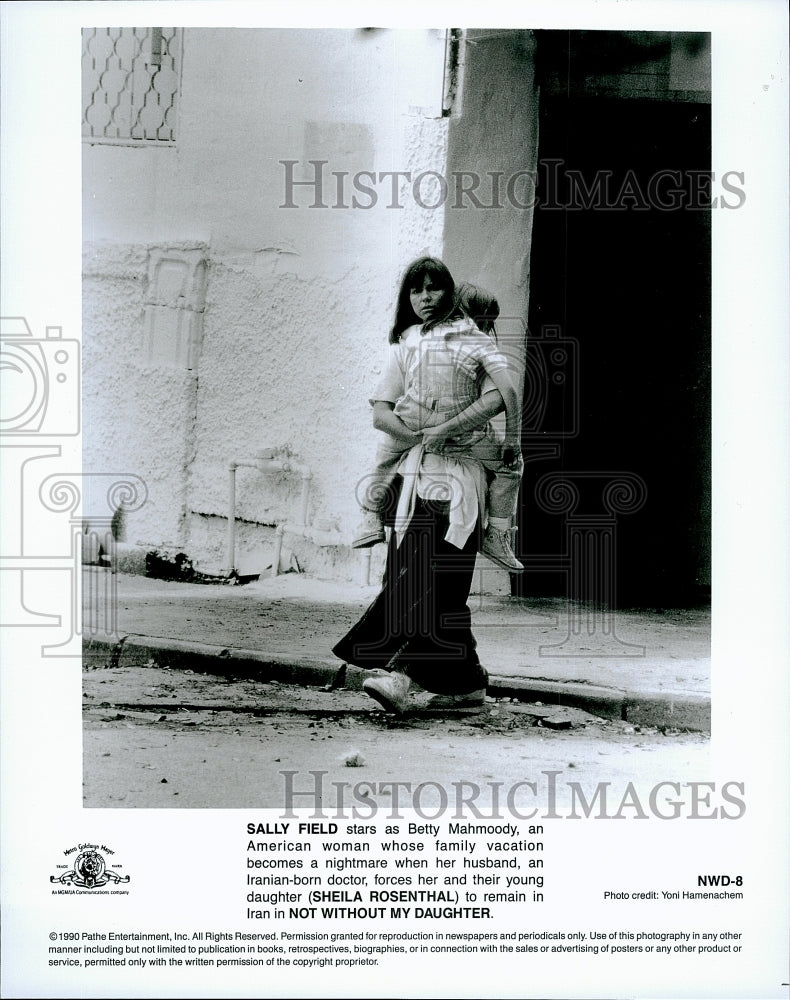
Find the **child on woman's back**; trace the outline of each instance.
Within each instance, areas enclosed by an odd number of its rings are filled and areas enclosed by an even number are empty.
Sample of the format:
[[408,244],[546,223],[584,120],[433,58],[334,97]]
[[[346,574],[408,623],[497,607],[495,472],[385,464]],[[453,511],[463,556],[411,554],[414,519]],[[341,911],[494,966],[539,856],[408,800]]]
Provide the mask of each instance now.
[[[504,441],[500,439],[490,424],[486,424],[486,437],[468,447],[468,455],[478,459],[486,470],[488,482],[488,520],[481,551],[497,564],[512,571],[522,571],[524,566],[513,555],[510,539],[515,517],[519,490],[523,473],[523,463],[519,445],[513,450],[512,433],[506,430]],[[497,343],[495,323],[500,312],[496,298],[485,290],[468,283],[462,283],[456,290],[455,300],[465,314],[473,320],[480,331]],[[481,408],[470,407],[442,424],[428,428],[423,433],[424,443],[448,441],[444,451],[451,453],[455,436],[471,427],[478,426],[478,413],[489,413],[495,404],[486,405],[485,398],[493,386],[486,375],[480,390]]]
[[[462,303],[456,300],[453,279],[445,265],[435,258],[421,258],[412,264],[403,276],[390,341],[393,345],[389,366],[374,392],[371,403],[385,402],[376,426],[387,434],[377,452],[375,472],[367,479],[363,507],[363,521],[352,542],[352,547],[367,547],[385,539],[382,513],[391,503],[390,493],[403,455],[415,445],[426,444],[429,450],[442,451],[443,440],[451,438],[448,454],[475,459],[494,473],[489,489],[491,510],[482,549],[489,558],[513,572],[524,568],[511,551],[509,533],[512,513],[520,475],[520,416],[517,393],[505,359],[491,338],[480,332]],[[504,406],[506,415],[505,445],[493,441],[484,428],[490,418]],[[509,480],[507,490],[499,489],[504,477]],[[480,300],[470,301],[472,310],[480,305]]]

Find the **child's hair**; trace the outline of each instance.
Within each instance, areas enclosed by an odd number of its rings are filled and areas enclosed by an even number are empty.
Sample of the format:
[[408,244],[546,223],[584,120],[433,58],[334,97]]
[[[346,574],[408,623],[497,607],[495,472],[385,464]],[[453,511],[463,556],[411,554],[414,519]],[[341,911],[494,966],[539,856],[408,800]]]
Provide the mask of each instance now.
[[480,287],[464,282],[457,287],[455,295],[455,301],[464,314],[473,320],[480,330],[496,341],[496,333],[495,322],[500,313],[499,304],[493,295]]
[[410,264],[403,275],[397,300],[395,320],[389,336],[389,342],[393,344],[400,341],[402,333],[408,328],[420,322],[411,306],[410,295],[413,290],[422,290],[425,279],[429,278],[434,286],[442,290],[447,304],[446,312],[425,324],[424,329],[429,329],[436,324],[462,315],[454,300],[455,285],[450,271],[440,259],[431,257],[421,257]]

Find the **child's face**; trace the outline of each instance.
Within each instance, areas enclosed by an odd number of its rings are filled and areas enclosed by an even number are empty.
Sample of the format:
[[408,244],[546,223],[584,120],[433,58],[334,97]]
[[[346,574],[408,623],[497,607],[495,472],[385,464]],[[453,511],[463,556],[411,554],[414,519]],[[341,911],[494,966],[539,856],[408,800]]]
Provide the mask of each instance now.
[[422,288],[415,288],[410,291],[410,301],[413,311],[422,322],[426,322],[436,317],[442,309],[445,296],[444,290],[433,284],[432,279],[427,275],[423,281]]

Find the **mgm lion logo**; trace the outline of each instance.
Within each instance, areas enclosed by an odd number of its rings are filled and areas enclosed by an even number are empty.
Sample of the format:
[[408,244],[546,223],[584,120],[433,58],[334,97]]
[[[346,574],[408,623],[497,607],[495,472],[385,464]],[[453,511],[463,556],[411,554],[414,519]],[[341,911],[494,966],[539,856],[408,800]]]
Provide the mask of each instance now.
[[70,884],[85,888],[98,888],[110,882],[116,883],[124,883],[129,882],[130,876],[120,876],[113,872],[107,870],[104,858],[98,851],[92,849],[84,851],[77,856],[72,870],[60,876],[50,876],[51,883]]

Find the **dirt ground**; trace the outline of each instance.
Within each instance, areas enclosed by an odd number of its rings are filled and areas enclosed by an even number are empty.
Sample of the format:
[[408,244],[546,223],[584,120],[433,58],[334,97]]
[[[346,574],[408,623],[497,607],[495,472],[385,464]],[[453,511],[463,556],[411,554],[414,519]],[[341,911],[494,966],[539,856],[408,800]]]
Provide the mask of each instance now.
[[[86,807],[202,808],[283,807],[285,782],[282,771],[296,771],[295,789],[315,788],[309,771],[324,771],[325,807],[335,807],[340,798],[352,805],[352,795],[361,794],[382,808],[393,801],[378,786],[387,782],[426,783],[420,800],[426,809],[440,804],[443,789],[463,780],[480,786],[479,806],[489,803],[492,783],[534,780],[543,785],[542,771],[561,771],[560,783],[577,782],[588,788],[605,781],[624,788],[630,780],[651,787],[661,781],[706,780],[708,763],[708,739],[704,734],[643,727],[596,717],[581,710],[490,699],[481,715],[431,714],[418,708],[401,718],[384,713],[363,693],[344,690],[331,691],[150,666],[87,670],[84,679],[84,802]],[[366,786],[353,794],[350,788],[361,783]]]

